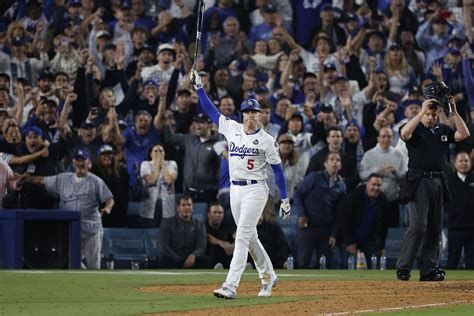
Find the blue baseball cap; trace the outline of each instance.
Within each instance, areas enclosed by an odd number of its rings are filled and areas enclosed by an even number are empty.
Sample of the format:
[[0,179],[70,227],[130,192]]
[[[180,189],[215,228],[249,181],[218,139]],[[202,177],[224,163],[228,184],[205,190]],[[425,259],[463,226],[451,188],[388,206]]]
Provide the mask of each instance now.
[[14,39],[13,37],[12,44],[14,46],[22,46],[26,44],[26,42],[24,38],[20,37],[15,37]]
[[35,126],[30,126],[30,127],[26,129],[24,133],[25,135],[25,136],[29,134],[31,132],[35,133],[37,137],[38,136],[41,137],[43,136],[43,132],[42,131],[39,127]]
[[458,48],[454,47],[449,47],[446,52],[446,54],[455,54],[459,55],[460,54],[460,50]]
[[343,75],[340,75],[336,77],[332,82],[333,83],[335,83],[341,80],[345,81],[349,81],[348,80],[347,76]]
[[241,104],[240,108],[240,112],[252,110],[261,111],[260,105],[256,99],[250,98],[251,99],[244,100]]
[[259,94],[260,93],[268,93],[269,91],[267,87],[265,86],[260,86],[255,89],[255,93]]
[[73,154],[73,158],[75,159],[80,158],[87,160],[91,159],[90,158],[90,153],[87,149],[83,148],[82,148],[75,150]]
[[90,127],[94,128],[96,127],[93,121],[88,120],[84,120],[86,121],[82,122],[81,126],[79,127],[85,129]]
[[145,81],[144,80],[143,87],[152,86],[158,87],[159,85],[158,81],[153,78],[151,79],[149,79]]
[[82,1],[80,0],[71,0],[68,2],[69,6],[81,6],[82,8]]
[[321,7],[321,11],[333,11],[334,8],[333,7],[331,4],[325,3],[327,4],[323,4]]

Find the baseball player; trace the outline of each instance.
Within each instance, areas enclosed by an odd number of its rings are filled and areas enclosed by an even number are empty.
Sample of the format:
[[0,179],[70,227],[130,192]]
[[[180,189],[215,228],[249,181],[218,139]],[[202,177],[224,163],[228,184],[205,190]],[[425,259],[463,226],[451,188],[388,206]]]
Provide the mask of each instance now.
[[290,204],[287,195],[286,181],[278,151],[278,145],[274,138],[257,126],[260,119],[260,104],[254,99],[249,99],[242,102],[240,109],[243,124],[227,118],[218,111],[203,89],[201,79],[196,71],[192,71],[190,79],[196,90],[200,100],[201,106],[214,123],[218,125],[220,133],[224,135],[228,141],[229,171],[231,182],[230,195],[231,211],[237,226],[234,252],[227,277],[222,286],[214,291],[214,295],[219,298],[236,299],[236,290],[239,284],[241,276],[245,268],[249,252],[253,259],[263,286],[257,296],[264,297],[271,296],[273,287],[277,284],[278,280],[270,260],[257,235],[256,226],[266,204],[269,192],[266,182],[266,167],[269,163],[273,169],[282,200],[280,208],[280,215],[286,220],[290,215]]

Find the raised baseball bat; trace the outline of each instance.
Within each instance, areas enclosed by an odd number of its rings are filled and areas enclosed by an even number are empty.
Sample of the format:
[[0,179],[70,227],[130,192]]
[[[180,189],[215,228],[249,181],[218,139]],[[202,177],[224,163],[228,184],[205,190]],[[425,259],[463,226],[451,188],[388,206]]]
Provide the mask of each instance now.
[[195,50],[193,64],[192,70],[193,69],[194,71],[197,61],[199,49],[199,45],[201,38],[201,33],[203,16],[205,8],[205,4],[204,0],[199,0],[198,14],[197,17],[196,37],[195,42]]

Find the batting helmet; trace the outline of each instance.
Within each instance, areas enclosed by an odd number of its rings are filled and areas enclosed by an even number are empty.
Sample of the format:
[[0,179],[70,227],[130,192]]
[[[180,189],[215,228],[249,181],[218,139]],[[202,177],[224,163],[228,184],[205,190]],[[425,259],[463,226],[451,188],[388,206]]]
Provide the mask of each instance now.
[[444,108],[449,110],[449,98],[451,95],[451,91],[449,87],[443,82],[434,82],[429,84],[424,88],[423,93],[424,97],[426,100],[430,99],[434,99],[437,101],[438,105]]
[[250,98],[251,99],[244,100],[241,104],[240,108],[240,112],[251,110],[261,111],[260,105],[256,99]]

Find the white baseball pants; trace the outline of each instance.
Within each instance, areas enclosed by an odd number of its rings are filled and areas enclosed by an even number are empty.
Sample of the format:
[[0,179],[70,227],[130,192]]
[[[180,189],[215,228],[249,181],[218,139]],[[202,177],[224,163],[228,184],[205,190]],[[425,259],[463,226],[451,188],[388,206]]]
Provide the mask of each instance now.
[[231,185],[230,194],[230,201],[232,213],[237,226],[234,251],[229,270],[226,280],[223,285],[231,290],[235,291],[239,284],[241,276],[245,269],[249,252],[253,259],[260,278],[263,284],[269,284],[275,276],[273,266],[269,257],[258,238],[256,226],[265,206],[268,196],[269,190],[265,181],[259,181],[258,183],[244,186]]

